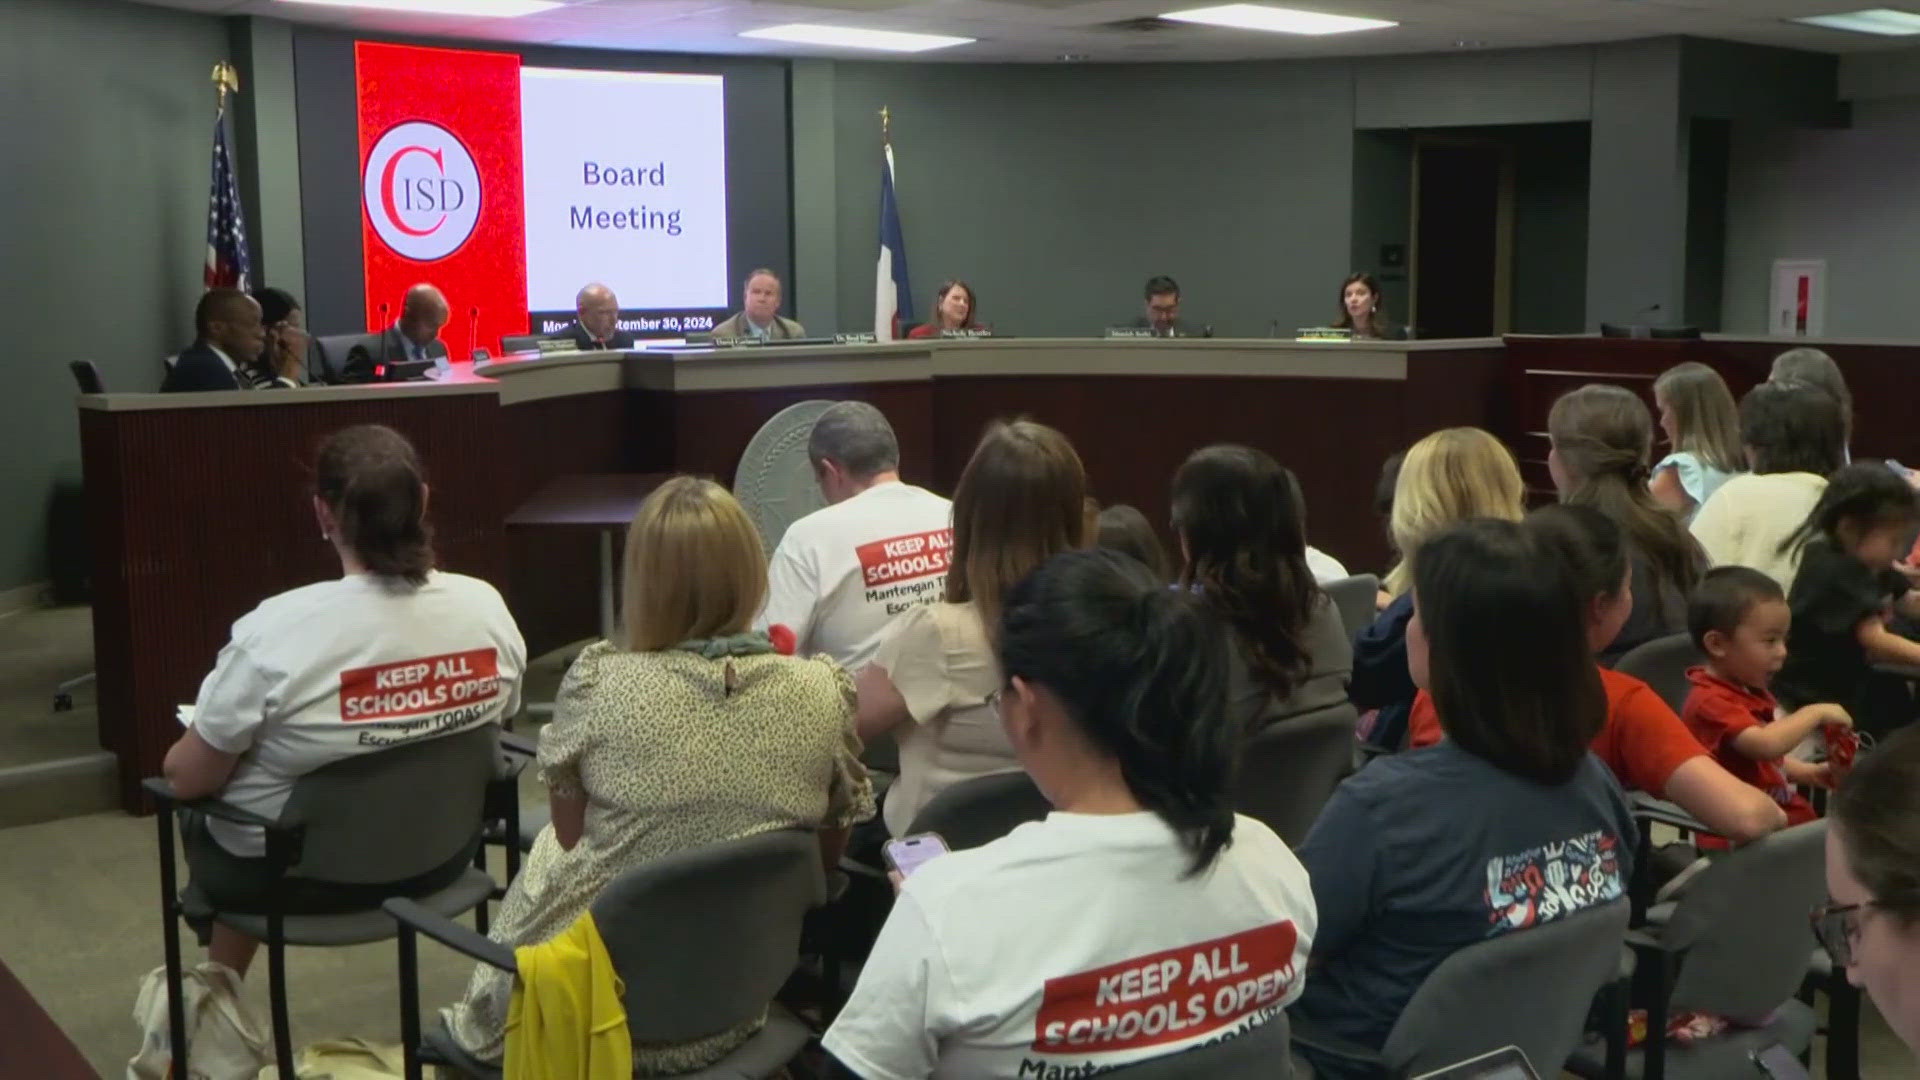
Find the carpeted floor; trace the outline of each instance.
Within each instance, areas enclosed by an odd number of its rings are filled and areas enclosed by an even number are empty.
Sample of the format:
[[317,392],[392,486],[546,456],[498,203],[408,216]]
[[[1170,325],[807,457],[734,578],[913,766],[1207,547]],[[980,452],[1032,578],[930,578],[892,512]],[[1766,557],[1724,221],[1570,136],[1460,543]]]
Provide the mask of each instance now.
[[0,616],[0,769],[55,760],[99,750],[94,687],[90,684],[73,692],[73,711],[53,712],[52,705],[57,684],[88,672],[92,667],[91,610],[84,606],[39,609]]

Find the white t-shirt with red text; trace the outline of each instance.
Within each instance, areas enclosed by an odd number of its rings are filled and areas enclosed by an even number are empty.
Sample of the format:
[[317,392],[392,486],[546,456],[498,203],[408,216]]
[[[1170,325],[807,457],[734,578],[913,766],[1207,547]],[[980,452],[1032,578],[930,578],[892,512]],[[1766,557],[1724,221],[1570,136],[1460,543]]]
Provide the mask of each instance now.
[[[480,579],[436,571],[418,588],[368,573],[309,585],[270,598],[234,624],[231,638],[200,688],[191,726],[213,749],[240,756],[220,799],[268,818],[277,818],[297,777],[337,760],[495,722],[518,711],[527,648],[498,590]],[[209,820],[210,833],[228,851],[247,858],[264,855],[264,837],[258,829]]]
[[1276,1017],[1302,990],[1317,914],[1307,873],[1285,844],[1262,823],[1237,815],[1231,844],[1204,873],[1184,878],[1191,859],[1170,827],[1154,814],[1086,815],[1056,812],[981,848],[936,857],[908,877],[849,1002],[823,1040],[825,1048],[864,1080],[935,1077],[1006,1078],[1083,1076],[1237,1035]]
[[827,654],[853,672],[871,660],[883,629],[893,617],[913,607],[942,600],[952,540],[950,501],[918,487],[890,480],[795,521],[786,531],[769,565],[769,598],[757,626],[786,625],[797,636],[795,655]]

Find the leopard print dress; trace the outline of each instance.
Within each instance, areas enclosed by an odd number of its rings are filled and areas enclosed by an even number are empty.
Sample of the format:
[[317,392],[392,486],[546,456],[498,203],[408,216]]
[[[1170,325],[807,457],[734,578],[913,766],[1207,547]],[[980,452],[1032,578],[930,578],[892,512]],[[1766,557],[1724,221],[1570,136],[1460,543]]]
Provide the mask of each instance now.
[[[571,850],[562,850],[550,825],[542,831],[505,897],[489,937],[513,948],[547,941],[567,928],[614,877],[649,860],[686,849],[787,827],[843,828],[874,814],[873,794],[851,723],[856,699],[850,676],[827,657],[804,660],[768,654],[709,659],[686,651],[629,652],[602,641],[584,650],[563,679],[553,721],[540,735],[538,762],[541,779],[556,793],[584,793],[587,803],[583,836]],[[480,964],[462,1001],[442,1011],[450,1031],[464,1049],[486,1061],[500,1061],[513,977]],[[671,1075],[705,1068],[748,1040],[765,1023],[762,1017],[689,1044],[635,1044],[635,1075]]]

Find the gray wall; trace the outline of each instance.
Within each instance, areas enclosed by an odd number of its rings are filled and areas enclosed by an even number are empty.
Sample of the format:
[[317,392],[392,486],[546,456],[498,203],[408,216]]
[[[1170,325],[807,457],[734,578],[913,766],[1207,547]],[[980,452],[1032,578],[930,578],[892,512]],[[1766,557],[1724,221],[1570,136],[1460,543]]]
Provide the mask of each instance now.
[[[1350,255],[1352,96],[1348,67],[1340,63],[1157,65],[1117,67],[959,66],[845,63],[835,65],[832,89],[839,329],[870,330],[878,229],[879,108],[892,110],[897,183],[919,316],[942,278],[964,277],[979,289],[981,317],[1003,331],[1025,335],[1082,335],[1140,315],[1144,280],[1169,273],[1182,283],[1186,318],[1214,325],[1221,335],[1266,336],[1274,320],[1286,328],[1323,322]],[[805,202],[818,178],[800,173],[796,159],[796,201]],[[820,134],[795,126],[796,145]],[[796,79],[795,120],[806,108]]]
[[161,355],[191,340],[191,310],[201,290],[213,99],[208,73],[228,52],[227,30],[219,19],[105,0],[0,0],[0,145],[6,145],[5,198],[0,200],[0,322],[9,328],[15,359],[0,406],[0,505],[7,507],[7,527],[0,530],[0,591],[46,578],[46,509],[55,482],[78,480],[78,441],[69,358],[93,358],[110,389],[154,391],[161,377]]
[[1802,128],[1738,122],[1732,128],[1723,304],[1725,328],[1732,333],[1758,333],[1765,330],[1772,261],[1777,258],[1824,258],[1829,263],[1825,334],[1836,337],[1920,339],[1920,196],[1920,83],[1908,91],[1916,96],[1855,101],[1851,128]]

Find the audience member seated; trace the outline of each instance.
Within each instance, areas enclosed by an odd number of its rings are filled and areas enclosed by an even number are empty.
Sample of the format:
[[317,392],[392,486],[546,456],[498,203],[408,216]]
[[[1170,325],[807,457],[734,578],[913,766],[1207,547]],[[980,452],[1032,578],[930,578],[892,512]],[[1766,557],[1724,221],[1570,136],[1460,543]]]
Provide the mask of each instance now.
[[[1398,478],[1404,462],[1405,451],[1396,451],[1384,460],[1373,491],[1372,508],[1391,544],[1391,521]],[[1394,597],[1383,587],[1376,595],[1376,611],[1384,610],[1391,602]]]
[[[1381,759],[1337,787],[1301,849],[1321,919],[1307,989],[1294,1011],[1339,1036],[1377,1049],[1420,984],[1451,953],[1496,935],[1525,930],[1625,896],[1637,831],[1617,782],[1587,748],[1606,723],[1606,697],[1589,652],[1571,575],[1542,538],[1510,521],[1477,520],[1452,527],[1419,547],[1413,561],[1415,613],[1407,628],[1408,660],[1414,679],[1438,704],[1448,740],[1422,750]],[[1307,1054],[1319,1077],[1346,1077],[1341,1062]]]
[[1229,719],[1240,731],[1344,702],[1353,650],[1336,606],[1314,580],[1306,561],[1299,490],[1290,473],[1262,451],[1236,445],[1215,445],[1192,453],[1178,471],[1172,484],[1172,522],[1184,559],[1179,583],[1196,592],[1225,619],[1233,632],[1229,671]]
[[[1716,763],[1661,697],[1642,680],[1602,667],[1598,673],[1606,701],[1606,722],[1590,747],[1625,788],[1647,792],[1673,802],[1719,834],[1742,844],[1782,828],[1786,817],[1770,797],[1745,784]],[[1527,532],[1540,538],[1545,550],[1562,560],[1582,607],[1590,650],[1595,652],[1616,637],[1632,606],[1629,561],[1623,532],[1613,521],[1591,507],[1560,504],[1532,512],[1524,523]],[[1441,741],[1444,728],[1430,694],[1424,690],[1417,696],[1410,718],[1410,743],[1416,748]]]
[[1101,510],[1096,519],[1097,546],[1129,555],[1144,565],[1161,581],[1171,581],[1172,570],[1161,541],[1143,513],[1131,505],[1117,504]]
[[1786,660],[1775,683],[1781,703],[1792,710],[1819,703],[1837,703],[1848,711],[1860,729],[1878,737],[1915,719],[1916,707],[1904,678],[1873,670],[1874,663],[1920,666],[1920,644],[1891,631],[1886,624],[1891,613],[1920,618],[1920,596],[1894,566],[1920,518],[1918,498],[1906,481],[1879,463],[1859,462],[1837,470],[1803,525],[1781,545],[1798,555],[1800,566],[1787,597],[1793,614]]
[[1798,347],[1779,354],[1772,363],[1768,379],[1769,383],[1797,383],[1820,389],[1830,396],[1839,406],[1842,423],[1842,464],[1851,462],[1850,448],[1853,431],[1853,402],[1850,390],[1834,359],[1822,350],[1810,347]]
[[[1814,703],[1777,718],[1777,704],[1768,687],[1784,662],[1791,613],[1779,584],[1762,572],[1746,567],[1715,567],[1704,576],[1689,604],[1689,633],[1709,662],[1686,673],[1692,685],[1681,715],[1689,730],[1727,771],[1773,798],[1783,809],[1789,826],[1814,820],[1817,814],[1795,785],[1832,788],[1832,767],[1810,763],[1790,755],[1796,747],[1829,724],[1850,728],[1853,722],[1846,710],[1832,703]],[[1701,848],[1725,848],[1724,839],[1703,834],[1695,839]]]
[[717,340],[742,339],[763,341],[800,339],[806,336],[805,328],[798,321],[779,315],[783,289],[780,278],[771,269],[759,268],[749,273],[744,285],[744,309],[713,327],[712,336]]
[[943,601],[905,611],[884,630],[872,662],[859,676],[858,734],[865,742],[894,731],[899,746],[900,776],[884,795],[882,814],[887,834],[901,836],[924,805],[949,785],[975,777],[1016,770],[1020,766],[989,698],[1003,685],[989,628],[997,626],[1005,592],[1051,555],[1083,546],[1086,477],[1078,454],[1059,431],[1030,421],[991,424],[954,489],[953,530]]
[[[214,796],[245,810],[276,819],[300,776],[339,760],[499,722],[518,711],[526,655],[524,642],[500,594],[484,580],[436,571],[426,518],[428,490],[415,451],[398,433],[380,426],[360,426],[337,432],[322,444],[315,468],[314,512],[319,530],[338,554],[343,576],[271,597],[238,621],[197,696],[190,725],[165,756],[164,774],[182,800]],[[387,896],[422,894],[447,886],[473,861],[472,848],[417,881],[348,885],[300,879],[274,880],[261,830],[187,814],[181,825],[191,882],[221,911],[262,912],[270,902],[281,911],[314,914],[373,907]],[[378,676],[431,658],[458,657],[473,672],[495,672],[491,685],[459,707],[385,702]],[[258,943],[223,924],[212,925],[210,958],[244,976]]]
[[1631,609],[1616,638],[1599,650],[1601,664],[1610,666],[1634,646],[1685,630],[1686,598],[1706,566],[1705,555],[1677,516],[1655,505],[1647,487],[1653,421],[1643,401],[1632,392],[1614,385],[1590,384],[1559,397],[1549,414],[1549,470],[1562,502],[1593,507],[1617,523],[1626,533],[1632,574]]
[[1737,407],[1723,380],[1712,368],[1697,362],[1685,362],[1666,371],[1654,382],[1654,393],[1659,412],[1659,426],[1672,450],[1655,465],[1648,487],[1656,503],[1688,520],[1729,477],[1745,471]]
[[1910,1051],[1920,1055],[1920,733],[1910,729],[1892,735],[1871,753],[1843,780],[1829,808],[1826,881],[1830,903],[1819,912],[1816,925],[1838,971],[1843,970],[1850,983],[1865,989],[1877,1010]]
[[578,349],[585,351],[623,350],[635,347],[635,340],[632,334],[619,328],[620,305],[616,294],[605,284],[593,283],[582,288],[576,296],[576,321],[554,336],[573,341]]
[[178,354],[159,387],[162,393],[253,389],[265,386],[297,386],[297,379],[287,380],[264,375],[257,366],[268,340],[260,303],[237,289],[216,288],[205,292],[195,307],[196,342]]
[[1206,607],[1116,551],[1094,550],[1058,554],[1009,592],[995,637],[1002,682],[993,695],[1021,764],[1057,810],[985,846],[935,857],[908,876],[850,1000],[823,1040],[824,1048],[856,1075],[868,1078],[1078,1076],[1186,1050],[1269,1019],[1298,994],[1317,923],[1311,888],[1295,856],[1267,826],[1232,812],[1231,772],[1238,741],[1224,717],[1226,631]]
[[263,329],[267,341],[259,357],[248,369],[254,385],[298,386],[305,380],[312,341],[305,328],[303,311],[297,299],[284,290],[265,287],[251,291],[251,296],[261,307]]
[[1752,473],[1730,479],[1696,513],[1690,527],[1713,565],[1745,565],[1764,571],[1790,591],[1799,559],[1797,549],[1782,550],[1782,543],[1801,526],[1826,487],[1828,475],[1842,466],[1844,421],[1840,406],[1826,393],[1806,383],[1767,383],[1755,387],[1740,403],[1742,439]]
[[977,330],[975,294],[972,287],[964,281],[950,280],[942,284],[937,291],[932,314],[928,321],[913,328],[907,335],[910,339],[936,338],[944,331]]
[[1349,275],[1342,283],[1340,316],[1333,326],[1350,330],[1353,340],[1379,339],[1384,340],[1403,340],[1409,337],[1405,329],[1392,325],[1383,312],[1384,295],[1374,275],[1362,271]]
[[1360,711],[1378,710],[1362,736],[1368,743],[1386,750],[1398,750],[1406,738],[1408,713],[1417,692],[1407,667],[1405,632],[1413,613],[1412,569],[1407,557],[1429,538],[1463,521],[1479,518],[1519,521],[1524,513],[1524,484],[1512,455],[1502,442],[1483,430],[1463,427],[1441,430],[1422,438],[1400,458],[1390,502],[1390,533],[1401,560],[1387,575],[1385,589],[1393,598],[1369,627],[1358,633],[1353,646],[1353,670],[1347,696]]
[[882,632],[898,612],[940,600],[952,541],[952,505],[947,499],[899,480],[899,446],[887,418],[872,404],[850,400],[832,405],[814,422],[807,450],[820,491],[829,505],[794,522],[782,537],[769,566],[767,604],[756,624],[763,630],[774,624],[786,625],[796,636],[795,655],[827,654],[849,671],[859,671],[873,656]]
[[[748,630],[767,586],[758,531],[733,497],[712,481],[677,476],[644,501],[627,533],[620,641],[598,641],[580,654],[563,680],[554,719],[540,735],[538,770],[549,791],[552,816],[509,889],[489,935],[494,941],[514,947],[543,943],[567,930],[611,880],[639,865],[686,849],[785,828],[818,829],[824,865],[836,866],[852,822],[872,812],[872,792],[849,727],[854,701],[850,677],[830,659],[778,656],[766,636]],[[451,1032],[466,1050],[489,1062],[501,1058],[514,977],[479,964],[461,1001],[443,1012]],[[634,1046],[634,1063],[641,1076],[701,1070],[748,1040],[765,1022],[760,1019],[683,1044]]]

